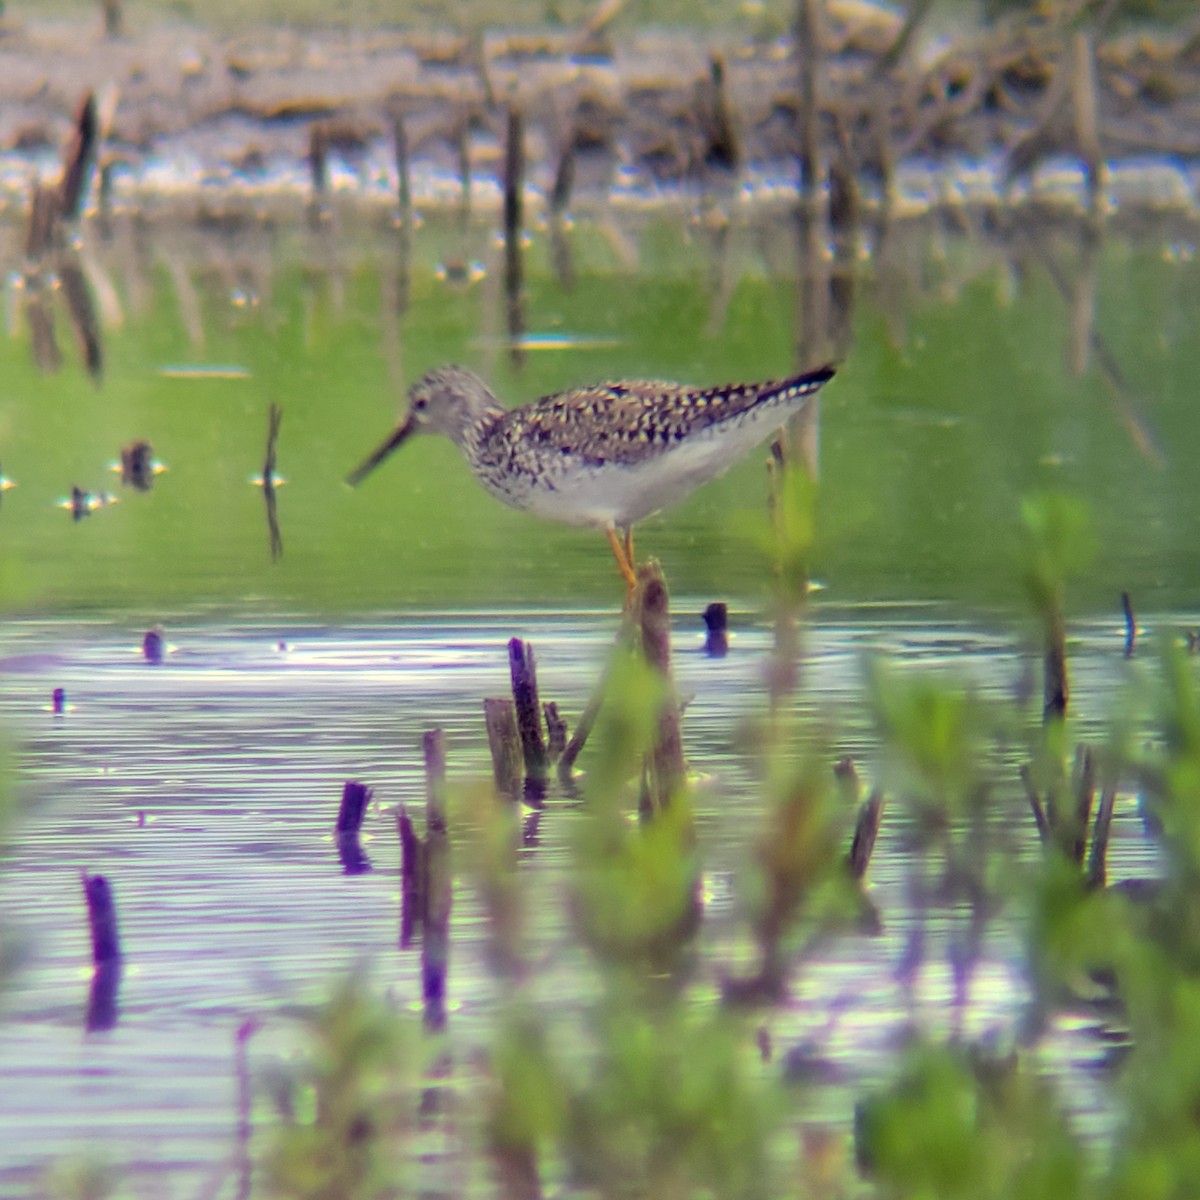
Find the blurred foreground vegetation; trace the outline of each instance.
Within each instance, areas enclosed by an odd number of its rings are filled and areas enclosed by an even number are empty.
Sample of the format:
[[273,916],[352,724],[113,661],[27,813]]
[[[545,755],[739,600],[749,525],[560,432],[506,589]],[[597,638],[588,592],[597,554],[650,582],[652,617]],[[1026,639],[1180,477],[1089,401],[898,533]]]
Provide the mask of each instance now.
[[[1200,1189],[1200,903],[1200,675],[1197,658],[1165,631],[1155,651],[1132,662],[1127,687],[1113,697],[1110,736],[1084,750],[1093,763],[1086,784],[1069,767],[1075,748],[1069,704],[1048,708],[1040,719],[1008,702],[982,701],[970,680],[912,665],[873,664],[869,688],[881,749],[874,785],[905,832],[911,927],[895,970],[908,1004],[906,1034],[855,1102],[853,1127],[814,1104],[829,1066],[822,1044],[775,1045],[772,1016],[804,993],[805,973],[832,940],[864,937],[872,902],[846,867],[849,827],[863,790],[852,768],[833,773],[820,729],[797,724],[785,705],[761,721],[763,825],[737,882],[745,942],[736,962],[706,963],[702,944],[704,857],[685,781],[650,813],[632,785],[656,748],[662,707],[676,701],[634,652],[617,651],[582,779],[584,810],[562,896],[580,949],[578,997],[567,1003],[539,988],[539,948],[528,936],[520,809],[481,784],[458,789],[449,807],[456,875],[477,894],[490,932],[496,1001],[482,1045],[449,1024],[423,1031],[406,1003],[383,998],[365,970],[335,985],[328,1003],[304,1016],[305,1052],[254,1079],[254,1123],[238,1195],[360,1200],[411,1195],[802,1198],[806,1200],[1184,1200]],[[1048,492],[1026,499],[1010,563],[1054,652],[1067,592],[1095,561],[1091,518],[1076,496]],[[1087,857],[1093,799],[1134,791],[1162,845],[1162,877],[1105,885],[1103,855]],[[1058,1016],[1083,1011],[1117,1049],[1087,1070],[1109,1100],[1103,1137],[1079,1129],[1077,1103],[1043,1055]],[[1025,1018],[1011,1027],[972,1032],[970,1014],[986,940],[999,922],[1018,927],[1028,994]],[[813,547],[813,488],[779,489],[773,535],[767,536],[781,617],[804,620],[798,569]],[[997,809],[999,746],[1015,747],[1045,805],[1042,856],[1019,860]],[[46,1185],[54,1198],[125,1196],[119,1173],[65,1163]],[[947,971],[954,985],[941,1005],[918,997],[922,973]],[[950,936],[929,937],[934,912]]]

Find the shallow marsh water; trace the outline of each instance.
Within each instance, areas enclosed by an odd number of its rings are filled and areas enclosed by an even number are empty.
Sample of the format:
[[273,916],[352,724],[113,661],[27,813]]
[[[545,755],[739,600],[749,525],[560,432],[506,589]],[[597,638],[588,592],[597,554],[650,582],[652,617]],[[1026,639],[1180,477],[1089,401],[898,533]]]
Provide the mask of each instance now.
[[[110,623],[16,625],[5,632],[0,714],[18,746],[22,791],[28,803],[0,874],[0,910],[29,953],[2,1000],[0,1124],[11,1133],[0,1156],[0,1195],[25,1196],[49,1162],[81,1153],[120,1165],[139,1186],[169,1174],[163,1195],[194,1195],[202,1178],[227,1172],[223,1194],[233,1195],[234,1035],[247,1019],[262,1023],[250,1040],[250,1067],[258,1080],[298,1045],[295,1011],[322,999],[334,977],[369,959],[375,980],[415,1014],[420,1006],[420,950],[398,950],[399,886],[394,807],[423,803],[420,734],[432,725],[445,729],[452,784],[489,774],[479,697],[507,687],[506,636],[520,632],[537,646],[543,694],[576,715],[613,631],[607,615],[513,613],[495,617],[414,614],[403,622],[335,627],[283,620],[238,627],[193,625],[171,630],[173,649],[161,667],[142,662],[135,629]],[[884,921],[880,937],[849,935],[829,941],[799,972],[792,1001],[763,1016],[781,1055],[805,1046],[831,1083],[813,1092],[811,1110],[823,1120],[849,1121],[855,1086],[881,1078],[908,1014],[895,973],[914,914],[906,883],[914,865],[901,810],[889,810],[871,871],[871,893]],[[750,616],[736,615],[734,647],[723,661],[705,657],[693,622],[681,618],[677,634],[678,683],[692,699],[685,724],[691,769],[699,775],[697,818],[706,871],[705,943],[711,960],[696,985],[699,1003],[744,951],[737,903],[764,800],[746,721],[761,714],[770,632]],[[879,765],[861,703],[863,655],[882,650],[898,661],[960,672],[991,697],[1008,696],[1023,671],[1019,644],[945,619],[874,609],[867,613],[818,615],[811,631],[800,710],[832,725],[835,751],[854,754],[868,772]],[[577,804],[552,797],[521,852],[540,967],[533,994],[557,1012],[586,1004],[593,985],[564,906]],[[486,1039],[497,996],[486,962],[486,925],[461,857],[463,831],[457,828],[449,1035],[460,1074]],[[105,872],[116,892],[127,961],[114,1031],[84,1034],[91,954],[77,873]],[[969,1031],[1011,1031],[1026,997],[1014,913],[989,935],[965,1022]],[[1042,1052],[1049,1068],[1064,1076],[1084,1129],[1110,1120],[1089,1073],[1105,1051],[1088,1016],[1065,1014]],[[1074,647],[1083,734],[1096,733],[1123,674],[1119,631],[1108,622],[1082,627]],[[359,777],[377,789],[365,830],[373,872],[344,876],[331,837],[341,782]],[[995,836],[1018,860],[1036,854],[1036,837],[1011,772],[998,762]],[[934,915],[919,1010],[934,1027],[948,1027],[952,986],[943,953],[951,917]],[[1116,877],[1153,872],[1153,855],[1129,796],[1121,796],[1112,857]],[[455,1195],[436,1154],[425,1182]],[[70,708],[56,717],[48,706],[52,686],[64,686]],[[260,1092],[254,1111],[264,1121],[270,1106]]]
[[[712,382],[788,371],[796,335],[790,222],[734,223],[720,234],[698,219],[625,214],[621,229],[580,223],[572,288],[553,274],[545,236],[534,232],[527,297],[529,338],[522,366],[506,353],[491,226],[431,218],[418,232],[405,281],[390,220],[211,220],[204,232],[168,213],[118,214],[109,236],[90,240],[92,277],[107,300],[105,383],[97,390],[64,344],[64,368],[47,376],[34,368],[18,287],[10,289],[12,337],[0,343],[2,468],[19,486],[2,494],[0,584],[11,618],[0,637],[0,717],[15,748],[21,810],[0,870],[0,913],[30,952],[0,1000],[0,1128],[0,1195],[27,1195],[47,1163],[82,1152],[125,1166],[136,1185],[189,1197],[227,1168],[235,1122],[234,1035],[252,1016],[251,1065],[258,1074],[296,1048],[293,1007],[321,1000],[334,977],[365,956],[401,1005],[418,1007],[419,957],[397,949],[399,891],[393,807],[421,799],[420,737],[431,726],[445,729],[453,782],[488,775],[480,699],[507,689],[506,638],[533,638],[545,694],[576,716],[613,636],[620,587],[601,537],[511,514],[476,488],[448,444],[417,443],[355,493],[340,481],[396,418],[404,383],[440,361],[468,361],[511,401],[590,379],[636,374]],[[862,697],[865,652],[967,677],[988,696],[1009,695],[1037,671],[1022,613],[1016,529],[1021,496],[1059,486],[1085,496],[1099,536],[1095,562],[1069,593],[1074,712],[1080,736],[1099,737],[1125,677],[1117,596],[1127,589],[1147,626],[1194,626],[1200,505],[1191,459],[1200,293],[1191,225],[1171,218],[1095,248],[1053,223],[1043,244],[932,225],[871,247],[843,367],[822,401],[817,603],[806,640],[800,710],[870,772],[880,752]],[[745,954],[735,897],[762,805],[758,758],[745,724],[764,711],[771,573],[759,544],[766,487],[761,457],[752,458],[640,532],[640,547],[662,559],[673,590],[680,688],[695,693],[684,723],[709,891],[703,933],[717,966]],[[894,972],[913,918],[903,817],[889,809],[870,875],[885,934],[834,940],[801,972],[794,1000],[767,1018],[781,1049],[810,1039],[844,1081],[813,1096],[814,1111],[847,1122],[855,1085],[887,1071],[890,1044],[906,1017]],[[536,992],[567,1007],[586,1003],[589,981],[561,902],[576,808],[553,799],[522,854],[544,966]],[[84,1036],[89,964],[78,869],[106,872],[115,886],[128,959],[115,1031]],[[461,1063],[486,1035],[496,996],[483,960],[483,918],[465,871],[456,872],[449,1029]],[[972,991],[971,1029],[1012,1028],[1025,997],[1015,920],[997,922]],[[1041,1052],[1088,1130],[1110,1119],[1089,1066],[1104,1053],[1085,1016],[1065,1016]],[[137,436],[168,466],[148,494],[128,493],[76,523],[56,503],[75,486],[119,492],[108,464]],[[374,784],[366,877],[342,875],[330,835],[344,779]],[[1021,859],[1037,846],[1016,778],[1017,751],[997,759],[996,837]],[[271,401],[283,406],[278,504],[284,555],[272,561],[258,474]],[[1153,850],[1123,792],[1111,857],[1116,877],[1154,872]],[[699,611],[717,597],[731,601],[736,639],[725,661],[701,656]],[[947,1023],[948,973],[933,968],[922,983],[923,1015],[938,1028]],[[174,649],[160,668],[140,661],[140,634],[162,620]],[[1068,303],[1038,270],[1047,245],[1079,286]],[[1096,330],[1123,380],[1094,367]],[[428,1161],[430,1191],[459,1194]],[[71,706],[61,718],[48,712],[57,685]],[[1090,344],[1094,364],[1077,375],[1071,365]]]

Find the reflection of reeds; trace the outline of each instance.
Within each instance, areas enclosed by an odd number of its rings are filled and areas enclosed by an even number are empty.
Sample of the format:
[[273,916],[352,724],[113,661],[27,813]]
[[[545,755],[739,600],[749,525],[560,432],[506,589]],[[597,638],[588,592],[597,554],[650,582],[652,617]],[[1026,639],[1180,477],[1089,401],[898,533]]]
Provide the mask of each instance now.
[[282,409],[277,403],[271,402],[268,415],[268,427],[266,448],[261,480],[264,497],[269,535],[270,552],[273,560],[279,559],[283,553],[283,544],[277,509],[277,489],[280,481],[277,475],[276,464],[277,441],[282,419]]
[[508,318],[507,325],[512,362],[519,365],[524,357],[520,342],[524,331],[523,288],[523,197],[525,166],[524,135],[524,117],[519,105],[514,99],[509,105],[507,113],[503,183],[504,276]]

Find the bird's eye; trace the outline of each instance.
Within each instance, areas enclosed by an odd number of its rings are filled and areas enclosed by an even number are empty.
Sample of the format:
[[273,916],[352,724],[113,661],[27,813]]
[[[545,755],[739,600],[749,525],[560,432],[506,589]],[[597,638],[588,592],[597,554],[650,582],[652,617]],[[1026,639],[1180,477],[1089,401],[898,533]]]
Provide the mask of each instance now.
[[419,397],[413,400],[413,409],[417,412],[422,412],[426,410],[427,406],[427,400],[423,397]]

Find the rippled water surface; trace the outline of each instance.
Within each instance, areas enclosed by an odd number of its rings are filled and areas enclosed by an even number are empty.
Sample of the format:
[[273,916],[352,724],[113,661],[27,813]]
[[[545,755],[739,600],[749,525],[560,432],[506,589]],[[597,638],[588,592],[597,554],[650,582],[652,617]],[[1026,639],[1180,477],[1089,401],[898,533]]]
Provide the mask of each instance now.
[[[195,1195],[206,1177],[234,1194],[235,1034],[249,1018],[262,1022],[248,1043],[252,1075],[258,1080],[296,1048],[295,1009],[327,996],[331,980],[365,958],[400,1005],[420,1011],[420,952],[398,949],[399,894],[396,805],[423,805],[422,733],[433,726],[445,730],[450,780],[456,786],[491,774],[480,699],[508,689],[507,637],[520,633],[536,646],[543,695],[575,718],[614,635],[615,616],[513,612],[486,618],[418,615],[385,623],[327,626],[298,621],[172,627],[166,663],[151,667],[141,657],[139,631],[119,622],[17,624],[3,635],[0,714],[16,746],[24,808],[0,873],[0,909],[29,956],[2,996],[0,1122],[9,1133],[0,1152],[0,1194],[22,1196],[49,1162],[90,1153],[144,1179],[169,1171],[168,1195]],[[770,631],[750,614],[734,614],[735,637],[728,658],[705,657],[690,601],[677,602],[676,657],[690,767],[698,778],[697,822],[706,869],[704,941],[712,952],[696,988],[702,998],[741,953],[737,899],[764,797],[749,724],[762,715]],[[812,1101],[829,1118],[848,1121],[854,1084],[879,1077],[906,1013],[895,974],[913,914],[905,884],[913,868],[902,812],[889,809],[869,877],[884,932],[831,939],[802,969],[792,998],[767,1021],[781,1053],[808,1045],[832,1080]],[[916,611],[817,615],[810,633],[799,710],[829,726],[834,753],[851,753],[867,773],[879,767],[875,738],[861,701],[863,656],[881,652],[901,664],[955,672],[995,699],[1013,694],[1027,666],[1019,640]],[[577,802],[559,795],[527,827],[520,869],[531,891],[540,997],[571,1006],[585,1003],[593,984],[574,945],[564,902]],[[497,995],[483,956],[487,929],[463,859],[462,810],[451,803],[455,858],[448,1029],[460,1069],[486,1039]],[[126,961],[115,1030],[84,1033],[91,956],[78,873],[104,872],[116,892]],[[968,1028],[1011,1030],[1026,996],[1012,917],[996,923],[973,983]],[[1096,732],[1126,672],[1115,624],[1082,626],[1073,648],[1082,729]],[[1050,1069],[1073,1078],[1072,1102],[1084,1123],[1103,1119],[1087,1063],[1102,1053],[1085,1020],[1066,1015],[1043,1052]],[[342,782],[350,777],[375,787],[364,843],[375,869],[364,876],[343,875],[331,837]],[[1000,845],[1019,858],[1035,853],[1035,834],[1006,756],[1000,755],[994,820]],[[1119,802],[1111,864],[1117,877],[1154,871],[1153,856],[1128,796]],[[918,988],[919,1004],[935,1027],[949,1020],[952,983],[936,947],[950,927],[936,914],[930,927],[935,946]],[[66,689],[67,712],[49,711],[54,687]],[[451,1191],[434,1158],[428,1183]],[[256,1090],[255,1115],[263,1121],[270,1105]]]

